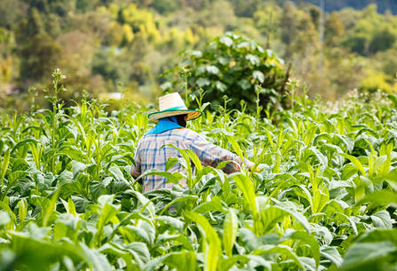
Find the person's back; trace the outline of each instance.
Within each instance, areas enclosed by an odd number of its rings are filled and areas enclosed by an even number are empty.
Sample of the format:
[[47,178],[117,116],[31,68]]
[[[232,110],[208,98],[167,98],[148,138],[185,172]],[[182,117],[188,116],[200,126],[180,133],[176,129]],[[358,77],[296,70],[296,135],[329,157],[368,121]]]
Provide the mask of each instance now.
[[[146,134],[140,139],[135,156],[136,167],[133,166],[131,172],[134,177],[139,176],[138,172],[142,173],[148,170],[154,169],[162,172],[166,172],[166,165],[169,158],[181,158],[182,156],[177,149],[166,145],[172,145],[176,147],[185,149],[187,144],[186,136],[189,134],[188,129],[174,129],[158,134]],[[143,177],[143,192],[146,192],[163,188],[172,188],[173,184],[171,183],[166,184],[166,178],[158,175],[151,175]],[[171,173],[178,172],[185,174],[186,172],[180,163],[176,163],[167,171]],[[180,185],[185,186],[187,182],[184,182]]]
[[[201,111],[187,109],[182,99],[178,93],[171,93],[159,98],[160,111],[150,114],[149,119],[153,121],[159,121],[157,125],[139,140],[134,159],[135,161],[131,168],[131,175],[136,178],[147,171],[152,170],[171,173],[178,172],[186,175],[186,171],[178,161],[167,170],[167,161],[171,158],[182,158],[181,154],[175,147],[182,149],[188,149],[194,152],[205,166],[217,167],[220,162],[227,161],[233,161],[225,166],[222,170],[227,173],[235,172],[239,170],[240,166],[243,162],[238,156],[207,141],[204,137],[189,129],[186,129],[186,121],[196,119],[202,115]],[[165,177],[157,175],[142,176],[143,192],[164,188],[171,188],[174,184],[168,183]],[[251,169],[255,165],[251,162],[245,159],[244,163]],[[182,179],[179,183],[182,187],[186,188],[186,180]]]
[[[209,142],[201,135],[189,129],[183,128],[169,130],[159,134],[145,134],[138,143],[137,151],[135,155],[135,166],[132,166],[131,173],[134,177],[138,177],[142,173],[146,171],[155,169],[157,171],[174,173],[175,171],[186,175],[186,171],[178,161],[167,171],[166,167],[168,159],[173,158],[183,158],[178,150],[172,146],[182,149],[189,149],[193,151],[204,165],[215,167],[221,162],[230,160],[236,163],[229,163],[223,168],[223,172],[230,173],[240,170],[238,163],[241,163],[241,159],[236,155]],[[172,188],[173,184],[168,182],[165,177],[157,175],[148,175],[143,178],[143,191],[146,192],[153,190],[164,188]],[[186,180],[181,180],[180,184],[186,188]]]

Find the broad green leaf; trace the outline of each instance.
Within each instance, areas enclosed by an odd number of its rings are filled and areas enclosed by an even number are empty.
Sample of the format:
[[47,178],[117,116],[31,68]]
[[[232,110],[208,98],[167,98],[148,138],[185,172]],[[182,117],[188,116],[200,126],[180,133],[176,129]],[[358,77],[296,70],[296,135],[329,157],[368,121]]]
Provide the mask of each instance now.
[[166,205],[159,214],[160,215],[161,215],[165,212],[169,210],[170,207],[175,205],[176,203],[183,202],[195,202],[198,198],[198,196],[194,195],[187,195],[185,196],[184,196],[177,198]]
[[3,189],[3,181],[6,174],[10,159],[10,149],[7,149],[2,159],[1,165],[0,176],[1,184],[0,189]]
[[264,74],[260,71],[254,71],[253,74],[253,78],[257,80],[258,82],[263,83],[265,79],[265,78]]
[[302,264],[297,256],[292,250],[290,247],[282,245],[275,246],[271,245],[266,245],[260,247],[253,252],[254,255],[258,255],[275,254],[273,253],[279,254],[296,263],[298,267],[302,268]]
[[281,222],[285,217],[290,215],[296,219],[303,227],[306,231],[310,232],[311,227],[306,218],[301,214],[295,211],[290,210],[287,208],[282,209],[281,207],[277,206],[272,206],[267,208],[259,214],[261,219],[255,224],[257,234],[262,235],[267,232],[271,230],[275,227],[276,223]]
[[386,242],[364,243],[356,243],[351,246],[348,250],[344,258],[343,262],[341,266],[341,270],[346,271],[344,270],[354,271],[352,270],[362,271],[366,270],[370,271],[374,267],[372,263],[375,262],[381,263],[386,255],[390,255],[397,251],[397,247],[390,242]]
[[[238,263],[246,264],[251,259],[247,258],[250,256],[237,255],[233,255],[233,256],[227,259],[220,259],[220,262],[218,266],[218,270],[221,271],[227,271],[229,270]],[[253,255],[252,257],[254,257]]]
[[313,224],[312,227],[312,232],[316,233],[315,234],[315,236],[319,243],[325,245],[329,245],[331,244],[333,240],[333,236],[330,231],[327,227],[321,226],[321,224]]
[[329,199],[329,194],[327,189],[325,188],[321,189],[323,190],[317,189],[314,193],[313,191],[312,204],[312,213],[314,214],[319,213],[323,210],[324,206],[328,203]]
[[347,138],[346,136],[346,138],[342,135],[336,134],[335,136],[342,142],[343,142],[345,146],[348,151],[348,152],[352,152],[354,148],[354,140],[350,139],[352,138]]
[[255,199],[256,196],[254,186],[251,180],[251,179],[246,176],[241,174],[238,174],[234,176],[234,177],[236,184],[240,191],[242,192],[243,196],[249,207],[254,216],[257,212],[256,202]]
[[261,239],[255,235],[252,231],[246,228],[241,228],[238,232],[239,239],[241,239],[242,240],[246,250],[248,251],[246,252],[250,252],[252,251],[261,245],[262,245]]
[[165,223],[182,233],[184,224],[180,219],[168,216],[158,216],[154,218],[157,221]]
[[22,147],[29,146],[29,144],[31,144],[35,145],[39,142],[36,139],[30,138],[28,139],[27,139],[20,141],[12,148],[11,153],[14,153],[17,149]]
[[147,176],[154,175],[165,177],[169,183],[177,183],[182,179],[186,178],[187,177],[178,172],[171,173],[169,172],[164,172],[153,169],[154,170],[149,170],[147,171],[143,174],[139,176],[140,177],[135,180],[137,181]]
[[56,211],[56,207],[58,198],[60,191],[60,189],[58,189],[52,196],[50,202],[49,200],[49,204],[45,206],[47,208],[42,209],[43,215],[43,219],[42,226],[45,227],[46,227],[54,211]]
[[192,212],[185,212],[184,215],[187,218],[197,223],[198,228],[199,227],[200,231],[204,238],[203,237],[204,267],[204,271],[216,271],[218,265],[219,257],[221,257],[222,252],[221,249],[221,242],[217,234],[208,221],[202,216],[196,213]]
[[162,262],[169,267],[177,270],[178,271],[182,271],[189,270],[193,271],[197,270],[197,261],[195,252],[191,251],[182,251],[180,252],[174,252],[167,254],[164,258]]
[[163,260],[165,259],[166,255],[165,255],[155,258],[152,259],[145,264],[141,270],[150,271],[158,270],[162,264]]
[[126,270],[131,271],[136,271],[140,270],[139,266],[138,266],[133,262],[131,254],[129,251],[119,245],[117,245],[113,243],[107,243],[100,247],[99,252],[103,254],[110,255],[114,255],[123,259],[126,264]]
[[370,164],[370,168],[371,172],[370,175],[371,175],[377,172],[385,163],[387,159],[387,156],[385,155],[380,157],[377,157],[375,160],[371,166]]
[[365,195],[363,199],[356,203],[356,207],[358,207],[365,203],[369,203],[368,208],[371,209],[383,206],[391,206],[395,208],[397,208],[397,192],[395,192],[384,190],[380,190],[382,191],[376,191],[372,193]]
[[397,96],[394,94],[388,94],[387,97],[390,101],[392,101],[394,108],[397,109]]
[[149,261],[150,259],[150,253],[146,244],[141,242],[135,242],[130,244],[129,243],[126,247],[126,251],[127,250],[133,255],[135,259],[138,263],[141,268],[141,270],[147,270],[143,268],[143,265]]
[[259,58],[256,56],[251,54],[247,54],[245,58],[249,61],[250,61],[251,65],[258,65],[260,62]]
[[355,202],[359,202],[365,195],[366,185],[363,179],[361,177],[363,176],[357,176],[353,179],[354,187],[354,194]]
[[[29,270],[38,271],[48,269],[48,266],[60,261],[63,257],[67,256],[75,260],[86,262],[90,267],[92,262],[87,259],[83,253],[80,253],[80,246],[73,246],[69,243],[66,242],[62,243],[56,243],[41,239],[39,236],[32,237],[25,234],[27,233],[13,232],[11,233],[12,239],[12,249],[16,255],[30,255],[27,257],[20,257],[16,264],[19,266],[29,266]],[[100,267],[98,270],[106,270]],[[107,268],[106,264],[103,268]],[[107,267],[110,267],[109,263]]]
[[103,230],[106,224],[110,222],[113,218],[119,212],[120,206],[118,205],[114,205],[107,202],[106,202],[100,211],[100,212],[98,220],[96,224],[96,228],[98,231],[96,235],[97,240],[98,244],[100,243],[103,237]]
[[73,242],[77,241],[78,232],[79,234],[80,225],[81,221],[77,218],[71,215],[71,214],[63,213],[65,214],[61,214],[54,224],[53,233],[54,241],[57,241],[61,239],[66,237],[68,238]]
[[0,226],[2,226],[7,224],[12,221],[11,220],[11,219],[8,213],[4,211],[0,211]]
[[375,227],[382,229],[390,229],[393,227],[393,223],[391,218],[389,212],[385,210],[383,210],[371,215],[371,218],[373,222]]
[[132,195],[133,193],[138,200],[142,206],[141,212],[142,214],[146,209],[152,218],[155,216],[155,209],[153,203],[149,200],[142,194],[136,191],[132,190],[131,189]]
[[318,267],[320,263],[320,256],[321,258],[320,251],[320,247],[316,239],[311,235],[307,232],[301,231],[296,231],[291,233],[284,236],[282,237],[284,238],[288,238],[300,241],[300,242],[308,244],[310,246],[312,254],[316,264],[316,267]]
[[345,154],[341,153],[343,154],[338,154],[345,158],[349,160],[353,163],[363,176],[366,176],[366,174],[363,166],[361,162],[355,157],[351,155]]
[[[28,206],[27,202],[25,198],[22,198],[18,203],[18,216],[19,226],[23,226],[25,224],[24,222],[28,212]],[[20,229],[22,229],[21,227]]]
[[341,212],[334,212],[335,218],[336,219],[340,217],[342,217],[347,221],[350,223],[351,227],[351,228],[353,231],[355,235],[359,235],[358,234],[357,226],[354,220],[354,217],[349,216]]
[[237,216],[234,209],[229,209],[229,211],[226,215],[224,222],[223,229],[223,235],[222,237],[224,250],[226,254],[229,258],[232,257],[232,251],[234,244],[236,240],[238,229],[238,221]]
[[324,257],[329,260],[333,263],[338,267],[340,267],[342,263],[343,260],[340,254],[336,248],[334,247],[326,246],[322,246],[320,249],[320,254]]
[[242,160],[244,160],[244,157],[241,149],[239,145],[235,139],[235,138],[231,136],[227,136],[228,142],[232,144],[233,149]]
[[365,233],[360,237],[359,242],[364,243],[372,243],[377,242],[388,241],[392,243],[397,247],[397,229],[375,229],[373,230]]
[[140,237],[146,244],[151,245],[154,243],[154,242],[156,231],[153,225],[152,225],[146,221],[140,219],[137,225],[137,226],[128,225],[128,226],[124,227],[135,234],[135,235]]
[[68,213],[72,214],[75,218],[77,215],[76,208],[74,203],[71,197],[70,199],[69,197],[67,206],[68,208]]
[[84,257],[93,268],[94,270],[99,271],[108,271],[112,269],[110,264],[105,255],[100,253],[100,251],[96,249],[87,247],[84,243],[79,243],[81,248],[81,251]]
[[111,167],[110,166],[109,170],[117,181],[124,182],[128,183],[127,182],[126,179],[125,179],[123,174],[119,167],[113,167],[115,166]]
[[224,36],[223,36],[220,38],[220,42],[227,46],[228,47],[229,47],[233,45],[233,41],[230,37]]
[[249,260],[249,262],[247,264],[251,271],[252,270],[258,270],[255,268],[265,268],[268,270],[272,270],[272,264],[273,262],[269,260],[265,260],[264,257],[256,255],[248,255],[246,256]]
[[203,203],[194,208],[193,211],[201,214],[210,211],[227,212],[223,207],[221,199],[217,196],[215,196],[209,201]]
[[396,193],[397,191],[397,169],[394,169],[390,171],[390,172],[383,176],[383,177],[393,188]]
[[322,154],[319,150],[314,147],[310,147],[309,150],[311,150],[315,156],[316,156],[321,165],[325,168],[328,164],[328,160],[326,156]]

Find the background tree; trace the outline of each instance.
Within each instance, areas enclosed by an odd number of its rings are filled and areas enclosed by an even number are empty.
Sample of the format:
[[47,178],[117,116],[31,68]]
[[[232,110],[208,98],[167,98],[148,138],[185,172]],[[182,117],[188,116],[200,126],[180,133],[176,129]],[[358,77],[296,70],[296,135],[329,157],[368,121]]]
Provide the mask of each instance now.
[[17,17],[19,12],[18,8],[19,6],[19,0],[3,0],[1,1],[0,2],[0,27],[5,27],[9,29],[13,26]]
[[15,48],[15,38],[12,32],[4,28],[0,27],[0,90],[4,84],[8,84],[12,81],[13,77],[14,70],[17,67],[14,67],[17,57],[12,53]]
[[345,32],[344,26],[340,19],[339,18],[336,12],[334,12],[327,18],[325,28],[325,42],[327,46],[332,47],[339,43]]
[[291,58],[295,54],[301,54],[305,55],[307,52],[315,50],[318,45],[318,34],[316,30],[315,26],[310,15],[302,10],[298,9],[293,3],[287,2],[284,6],[281,19],[280,17],[279,25],[281,29],[281,38],[282,42],[286,44],[286,49],[284,54],[284,58]]
[[384,51],[389,49],[393,47],[396,42],[397,36],[397,32],[390,27],[392,26],[386,25],[379,30],[374,33],[370,43],[369,46],[369,53],[376,53],[380,51]]
[[45,33],[41,34],[36,34],[26,46],[22,50],[21,54],[23,57],[23,62],[21,66],[21,75],[25,78],[40,80],[49,75],[59,63],[58,61],[61,57],[62,53],[62,48],[52,37]]
[[[175,91],[175,89],[184,89],[184,82],[180,75],[181,67],[188,70],[190,74],[187,78],[189,87],[197,96],[199,89],[205,90],[204,102],[210,102],[214,106],[223,104],[225,95],[228,97],[230,108],[241,108],[241,99],[246,102],[248,111],[255,112],[258,94],[260,98],[260,105],[266,107],[269,103],[275,105],[284,92],[285,84],[287,79],[282,60],[278,58],[269,50],[264,50],[262,46],[256,42],[247,38],[231,33],[227,33],[224,35],[216,38],[208,43],[204,50],[186,52],[185,58],[178,67],[170,70],[166,74],[170,80],[162,85],[165,91]],[[263,90],[257,94],[258,86]]]

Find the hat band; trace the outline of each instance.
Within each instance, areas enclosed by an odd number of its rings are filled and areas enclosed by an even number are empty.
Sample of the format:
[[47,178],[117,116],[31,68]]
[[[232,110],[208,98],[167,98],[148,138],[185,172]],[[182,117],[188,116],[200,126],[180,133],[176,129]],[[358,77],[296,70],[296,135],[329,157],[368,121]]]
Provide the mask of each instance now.
[[178,107],[174,107],[163,110],[161,111],[171,111],[182,110],[186,110],[188,109],[184,106],[176,106]]

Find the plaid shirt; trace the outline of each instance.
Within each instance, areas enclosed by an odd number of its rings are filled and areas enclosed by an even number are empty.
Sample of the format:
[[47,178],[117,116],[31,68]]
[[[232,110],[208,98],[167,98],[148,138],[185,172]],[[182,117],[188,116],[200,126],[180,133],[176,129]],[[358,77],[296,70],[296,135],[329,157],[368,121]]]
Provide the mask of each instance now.
[[[229,151],[224,149],[209,142],[201,135],[189,129],[183,128],[170,130],[159,134],[146,134],[139,140],[134,159],[135,161],[131,168],[131,175],[136,178],[146,171],[152,169],[165,172],[168,158],[183,158],[177,149],[166,145],[171,144],[181,149],[191,149],[198,157],[203,165],[215,167],[221,162],[230,160],[237,163],[228,163],[222,170],[226,173],[232,173],[240,170],[241,158]],[[164,188],[172,188],[173,183],[166,183],[167,179],[165,177],[156,175],[143,176],[143,191],[146,192],[153,190]],[[180,172],[186,176],[186,171],[178,161],[167,171],[171,173]],[[245,160],[245,164],[249,167],[253,166],[252,162]],[[186,180],[181,180],[180,183],[183,187],[186,187]]]

